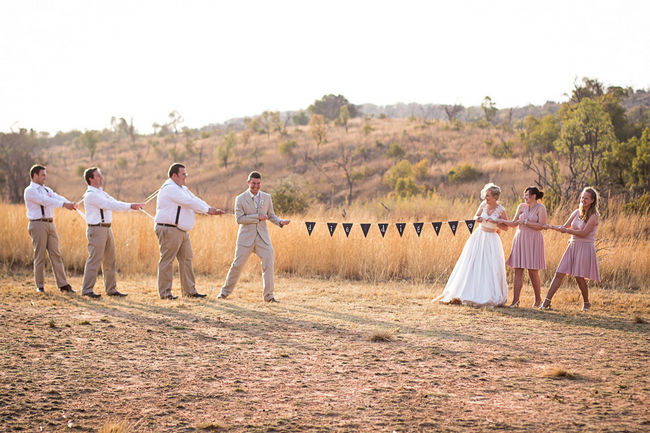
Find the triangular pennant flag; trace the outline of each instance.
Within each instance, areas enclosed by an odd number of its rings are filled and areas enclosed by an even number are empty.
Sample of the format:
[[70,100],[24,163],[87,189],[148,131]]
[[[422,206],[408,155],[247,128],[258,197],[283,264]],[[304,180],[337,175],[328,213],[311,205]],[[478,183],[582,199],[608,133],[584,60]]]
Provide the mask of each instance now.
[[439,236],[439,234],[442,224],[442,222],[432,222],[432,224],[436,233],[437,236]]
[[470,233],[471,234],[475,225],[475,220],[465,220],[467,227]]
[[402,237],[406,224],[407,223],[396,223],[396,226],[398,231],[400,235],[400,237]]
[[343,223],[342,225],[344,229],[347,238],[348,237],[349,237],[350,232],[353,225],[353,223]]
[[332,237],[335,230],[337,226],[337,223],[332,223],[328,222],[327,224],[329,232],[330,232],[330,236]]
[[378,223],[379,229],[382,235],[382,237],[384,237],[386,233],[388,225],[388,223]]
[[361,226],[364,236],[365,237],[367,237],[368,232],[370,227],[371,227],[371,224],[367,223],[363,223],[359,225]]
[[418,236],[419,237],[420,237],[423,226],[423,223],[421,222],[417,222],[419,223],[413,223],[415,229]]
[[308,235],[310,236],[313,230],[316,223],[314,222],[305,222],[307,230],[308,230]]
[[454,235],[455,235],[458,224],[458,221],[449,221],[448,223]]

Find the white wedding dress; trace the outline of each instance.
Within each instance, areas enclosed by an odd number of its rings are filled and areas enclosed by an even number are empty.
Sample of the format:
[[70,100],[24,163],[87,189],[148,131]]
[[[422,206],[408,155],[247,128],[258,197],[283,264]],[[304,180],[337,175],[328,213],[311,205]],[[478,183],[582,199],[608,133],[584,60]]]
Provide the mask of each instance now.
[[488,215],[486,205],[480,215],[484,220],[468,239],[458,260],[441,295],[433,301],[447,303],[456,302],[476,306],[501,306],[507,302],[507,289],[505,261],[502,243],[499,235],[494,231],[487,230],[497,230],[496,220],[504,208],[500,205]]

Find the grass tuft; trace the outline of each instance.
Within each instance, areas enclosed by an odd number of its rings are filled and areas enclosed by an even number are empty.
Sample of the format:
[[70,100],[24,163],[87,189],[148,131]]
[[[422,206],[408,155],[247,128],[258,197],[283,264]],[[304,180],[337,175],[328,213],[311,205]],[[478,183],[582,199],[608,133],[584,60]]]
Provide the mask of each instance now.
[[197,428],[203,430],[210,431],[214,431],[212,432],[223,430],[227,430],[228,427],[218,423],[214,422],[207,422],[205,423],[201,423],[197,425]]
[[132,426],[128,422],[124,421],[118,422],[108,422],[103,425],[99,430],[98,428],[98,433],[128,433],[133,431]]
[[645,319],[641,316],[635,316],[633,321],[635,322],[633,323],[643,324],[648,323],[646,319]]
[[371,335],[369,340],[372,342],[387,342],[394,341],[395,337],[391,331],[378,331],[376,332],[375,332]]
[[55,322],[54,319],[50,319],[50,322],[49,320],[48,324],[50,328],[55,328],[57,327]]
[[564,378],[574,380],[572,379],[577,379],[578,376],[574,373],[568,371],[559,367],[549,367],[543,372],[542,376],[550,378]]
[[80,322],[80,325],[91,325],[90,321],[86,320],[84,320]]

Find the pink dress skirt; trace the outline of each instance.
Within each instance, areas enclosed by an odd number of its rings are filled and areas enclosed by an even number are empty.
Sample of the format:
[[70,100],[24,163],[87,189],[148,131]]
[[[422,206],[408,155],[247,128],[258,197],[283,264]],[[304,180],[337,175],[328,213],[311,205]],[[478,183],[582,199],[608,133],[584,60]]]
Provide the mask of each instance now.
[[[546,268],[545,255],[544,239],[541,231],[535,230],[520,224],[515,235],[511,252],[506,263],[506,265],[512,268],[517,268],[537,270]],[[530,222],[539,223],[539,218],[536,211],[541,204],[538,204],[529,210],[528,206],[524,204],[524,209],[520,215],[519,220],[522,221],[526,219]]]
[[[584,278],[596,281],[600,281],[599,269],[598,266],[594,241],[595,237],[596,226],[591,233],[584,237],[571,236],[568,246],[557,268],[557,272]],[[571,228],[577,230],[582,230],[586,224],[576,216],[572,222]]]

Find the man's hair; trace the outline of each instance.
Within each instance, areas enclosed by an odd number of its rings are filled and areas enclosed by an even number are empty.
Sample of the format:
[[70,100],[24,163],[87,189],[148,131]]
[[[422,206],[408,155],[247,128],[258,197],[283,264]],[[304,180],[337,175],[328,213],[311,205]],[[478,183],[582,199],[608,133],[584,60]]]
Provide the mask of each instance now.
[[98,171],[98,167],[90,167],[85,170],[83,175],[87,184],[90,185],[90,179],[93,178],[94,178],[94,174],[97,169]]
[[174,174],[178,175],[180,171],[180,168],[185,168],[185,166],[183,164],[179,163],[173,163],[169,168],[168,173],[168,177],[171,178],[173,174]]
[[248,180],[249,182],[252,178],[261,179],[262,178],[260,173],[256,171],[252,171],[248,176]]
[[38,165],[33,165],[30,170],[30,179],[33,179],[34,175],[37,175],[41,173],[39,172],[46,169],[46,167],[41,165],[36,164]]

